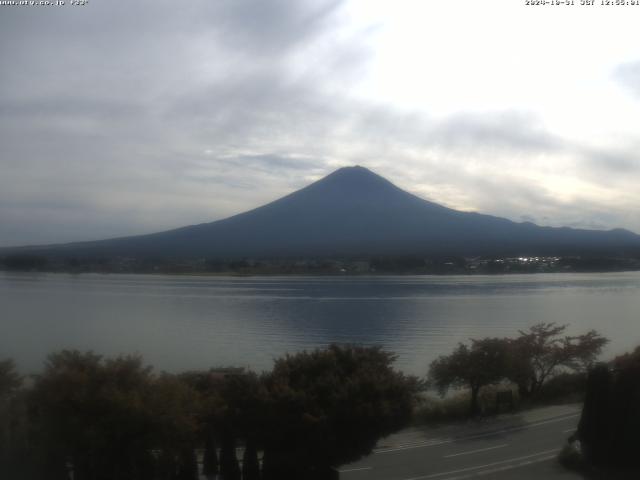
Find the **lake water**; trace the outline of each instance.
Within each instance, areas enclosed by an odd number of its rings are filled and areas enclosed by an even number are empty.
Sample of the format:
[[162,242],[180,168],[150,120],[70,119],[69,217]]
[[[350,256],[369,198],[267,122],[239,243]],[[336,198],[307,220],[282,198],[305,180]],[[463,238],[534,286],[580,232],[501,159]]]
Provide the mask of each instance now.
[[102,354],[139,353],[154,367],[171,371],[214,366],[247,366],[257,370],[269,369],[275,357],[336,342],[380,345],[398,354],[397,366],[411,373],[423,375],[436,355],[449,353],[458,341],[487,336],[515,336],[519,330],[544,320],[570,324],[569,332],[577,334],[594,328],[612,340],[604,356],[619,354],[640,344],[640,272],[607,274],[552,274],[489,276],[261,277],[199,277],[189,276],[22,274],[0,272],[0,358],[13,357],[23,372],[38,372],[47,353],[64,348],[91,349]]

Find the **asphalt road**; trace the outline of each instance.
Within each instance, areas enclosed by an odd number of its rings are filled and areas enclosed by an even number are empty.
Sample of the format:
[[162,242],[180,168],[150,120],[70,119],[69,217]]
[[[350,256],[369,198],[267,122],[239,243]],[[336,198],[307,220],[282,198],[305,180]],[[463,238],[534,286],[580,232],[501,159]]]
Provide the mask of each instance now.
[[537,418],[514,425],[508,422],[456,431],[455,436],[434,438],[412,434],[401,435],[379,448],[371,455],[355,463],[340,468],[340,480],[460,480],[470,478],[533,480],[538,479],[579,479],[579,475],[565,470],[557,463],[557,454],[576,427],[579,417],[578,409],[568,409],[544,418]]

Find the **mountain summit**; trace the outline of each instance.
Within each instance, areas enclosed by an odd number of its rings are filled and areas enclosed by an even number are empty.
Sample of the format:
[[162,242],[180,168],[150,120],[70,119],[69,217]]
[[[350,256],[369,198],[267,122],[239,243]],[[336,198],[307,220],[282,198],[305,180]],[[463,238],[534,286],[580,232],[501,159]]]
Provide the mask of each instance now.
[[542,227],[529,223],[518,223],[492,216],[453,210],[422,199],[399,188],[384,178],[363,167],[344,167],[314,183],[262,207],[215,222],[190,226],[154,234],[92,242],[87,242],[45,247],[33,247],[28,250],[54,255],[71,254],[76,255],[188,257],[228,258],[235,257],[316,257],[362,255],[572,255],[588,253],[620,254],[640,250],[640,236],[621,229],[605,231]]

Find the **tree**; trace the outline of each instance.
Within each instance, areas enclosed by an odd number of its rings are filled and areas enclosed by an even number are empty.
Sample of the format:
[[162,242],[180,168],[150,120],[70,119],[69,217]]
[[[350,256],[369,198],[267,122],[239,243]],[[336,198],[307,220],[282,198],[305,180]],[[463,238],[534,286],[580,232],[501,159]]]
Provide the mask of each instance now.
[[188,371],[180,374],[176,377],[198,395],[198,407],[195,415],[196,419],[197,435],[199,441],[204,447],[202,473],[208,479],[215,478],[220,471],[220,464],[217,451],[218,435],[225,405],[221,392],[223,379],[212,370],[211,371]]
[[48,262],[47,257],[29,254],[16,254],[5,257],[3,262],[5,267],[9,270],[26,271],[36,271],[44,269]]
[[240,469],[235,450],[236,441],[243,440],[245,445],[242,476],[245,480],[256,474],[255,469],[259,471],[256,441],[263,435],[265,410],[266,391],[259,377],[253,372],[243,370],[230,373],[225,376],[221,386],[220,393],[224,404],[218,424],[222,434],[220,461],[220,470],[223,477],[231,480],[240,478]]
[[441,395],[445,395],[449,387],[468,387],[471,393],[470,408],[471,416],[479,413],[478,395],[482,387],[499,381],[505,377],[507,356],[508,340],[496,338],[486,338],[479,340],[471,340],[470,346],[460,343],[452,354],[440,357],[431,363],[429,373],[429,382],[437,387]]
[[260,480],[260,468],[255,440],[249,438],[246,443],[243,458],[243,463],[242,474],[243,480]]
[[241,474],[239,463],[236,454],[236,446],[235,437],[232,431],[228,430],[222,434],[222,438],[220,456],[220,475],[226,480],[240,480]]
[[[151,419],[149,444],[153,449],[162,451],[162,458],[165,465],[163,476],[175,471],[175,477],[181,480],[194,480],[198,479],[194,453],[197,442],[199,426],[199,418],[198,413],[201,408],[201,399],[197,392],[177,375],[163,373],[152,381],[150,387],[150,393],[147,403],[147,411]],[[166,476],[173,480],[173,476]]]
[[96,439],[94,424],[103,418],[98,397],[103,377],[101,373],[101,357],[90,352],[63,351],[48,356],[43,374],[37,377],[31,396],[32,410],[36,428],[38,445],[44,455],[42,468],[46,471],[55,471],[62,478],[61,472],[66,471],[67,457],[73,462],[74,478],[81,480],[89,475],[91,467],[89,463],[93,452],[99,450],[95,440],[105,440],[100,436]]
[[19,389],[22,384],[22,377],[17,373],[14,362],[10,359],[0,361],[0,471],[12,473],[14,458],[17,453],[19,443],[16,437],[17,424],[23,419],[22,410],[14,401]]
[[585,457],[593,464],[597,465],[605,463],[609,454],[612,439],[610,434],[612,429],[610,423],[612,419],[612,397],[611,393],[613,380],[610,369],[605,365],[598,365],[589,372],[587,379],[587,385],[584,403],[580,420],[578,425],[577,434],[581,442]]
[[640,426],[640,346],[633,352],[617,357],[610,365],[600,364],[590,370],[587,383],[587,391],[577,434],[586,458],[591,464],[602,467],[633,470],[634,474],[630,471],[625,475],[616,475],[615,478],[638,478],[638,469],[640,465],[640,449],[637,437]]
[[181,450],[178,456],[177,480],[198,480],[199,477],[198,472],[197,458],[194,447],[193,445],[186,444]]
[[213,479],[219,473],[219,465],[215,439],[213,433],[207,433],[206,436],[204,446],[203,461],[202,474],[208,479]]
[[[198,413],[199,436],[205,447],[203,462],[203,475],[212,477],[219,472],[227,480],[239,479],[241,475],[239,463],[236,457],[236,444],[244,442],[245,448],[242,476],[250,479],[256,468],[259,474],[256,441],[262,430],[264,414],[263,410],[265,390],[258,376],[254,373],[243,369],[229,368],[187,372],[178,376],[199,393],[201,409]],[[216,444],[220,445],[220,458],[217,457]]]
[[150,480],[157,466],[161,478],[197,479],[194,455],[197,405],[198,397],[190,387],[172,375],[153,375],[151,368],[144,366],[140,357],[128,356],[105,359],[90,352],[63,351],[49,356],[43,374],[37,378],[31,396],[33,421],[40,449],[46,455],[42,478],[49,477],[49,471],[60,472],[66,468],[67,460],[71,461],[74,479],[109,480],[133,479]]
[[357,459],[370,453],[379,439],[405,426],[410,419],[417,391],[417,379],[409,377],[391,368],[396,356],[377,347],[369,347],[332,345],[326,349],[289,355],[276,360],[273,371],[264,378],[268,393],[264,442],[263,478],[282,480],[292,478],[322,478],[334,467]]
[[15,363],[10,359],[0,360],[0,401],[1,401],[7,398],[17,390],[22,385],[22,377],[16,372]]
[[511,342],[510,349],[508,378],[517,384],[521,397],[530,397],[536,394],[547,380],[560,371],[569,369],[579,371],[586,371],[594,362],[608,341],[594,330],[578,336],[562,336],[568,325],[558,325],[554,323],[541,323],[530,327],[529,331],[520,331],[520,336]]

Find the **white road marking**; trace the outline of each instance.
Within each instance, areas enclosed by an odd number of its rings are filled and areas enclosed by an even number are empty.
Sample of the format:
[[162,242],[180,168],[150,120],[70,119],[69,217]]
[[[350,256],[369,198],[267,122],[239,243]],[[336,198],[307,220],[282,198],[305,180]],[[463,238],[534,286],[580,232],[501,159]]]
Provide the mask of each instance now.
[[567,433],[574,432],[578,429],[574,428],[570,428],[572,429],[567,429],[562,431],[562,433]]
[[495,431],[467,436],[440,440],[436,440],[410,445],[374,450],[373,454],[383,454],[412,449],[436,446],[462,441],[498,435],[511,432],[524,430],[535,427],[552,423],[556,423],[580,416],[580,413],[570,415],[515,427],[511,427]]
[[558,458],[556,454],[546,456],[538,459],[525,461],[519,463],[514,465],[508,465],[501,467],[497,467],[492,469],[476,472],[462,476],[450,477],[441,480],[465,480],[471,478],[475,478],[487,475],[510,470],[538,463],[549,461]]
[[[403,479],[406,480],[422,480],[460,473],[483,469],[489,467],[495,466],[507,463],[518,462],[522,460],[525,460],[543,455],[547,455],[552,453],[556,454],[560,451],[557,448],[552,450],[548,450],[525,456],[518,457],[501,461],[493,462],[488,464],[475,466],[466,468],[422,476]],[[546,460],[555,457],[555,454],[544,458]],[[525,461],[522,465],[526,465]],[[515,468],[515,465],[510,467]],[[541,459],[536,459],[541,461]]]
[[373,454],[382,454],[418,448],[424,448],[428,447],[435,446],[452,443],[456,441],[456,439],[447,439],[445,440],[436,440],[427,442],[405,445],[407,446],[392,447],[381,449],[374,450]]
[[359,468],[353,468],[349,469],[337,470],[341,473],[346,473],[350,472],[363,471],[370,470],[373,468],[371,467],[361,467]]
[[485,448],[468,451],[458,453],[454,454],[446,455],[442,458],[450,458],[465,455],[473,454],[496,449],[506,447],[509,445],[507,444],[501,444],[503,445],[499,445]]
[[417,441],[404,443],[400,443],[392,447],[391,446],[387,447],[381,447],[373,451],[385,450],[391,448],[396,448],[409,447],[417,445],[430,444],[436,442],[447,442],[450,438],[442,438],[434,437],[427,441]]

